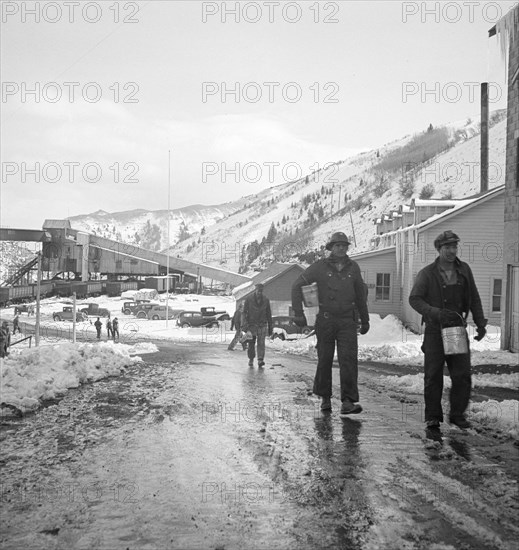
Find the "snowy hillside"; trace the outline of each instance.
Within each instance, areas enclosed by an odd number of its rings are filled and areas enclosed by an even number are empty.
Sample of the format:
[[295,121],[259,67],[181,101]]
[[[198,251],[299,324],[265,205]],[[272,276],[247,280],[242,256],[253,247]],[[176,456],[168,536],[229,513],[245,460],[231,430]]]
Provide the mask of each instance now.
[[[402,204],[409,204],[412,198],[463,198],[477,193],[480,187],[479,160],[480,156],[479,121],[477,117],[432,128],[412,136],[407,136],[378,148],[332,164],[325,169],[307,174],[297,181],[284,182],[255,194],[218,206],[193,206],[170,211],[170,240],[172,253],[188,260],[222,266],[234,271],[245,271],[267,265],[272,261],[303,261],[312,259],[312,251],[318,251],[331,233],[340,229],[355,239],[357,245],[351,248],[352,253],[368,250],[375,232],[374,219]],[[101,211],[88,215],[70,218],[73,227],[154,250],[164,250],[167,246],[167,210],[156,211],[135,210],[111,214]],[[489,136],[489,188],[504,184],[506,133],[506,111],[492,112]]]
[[[214,224],[203,235],[195,234],[185,242],[171,248],[173,252],[187,259],[223,266],[233,270],[260,267],[273,260],[282,261],[313,259],[306,253],[313,250],[318,251],[333,231],[341,230],[354,237],[357,245],[351,249],[352,253],[368,250],[375,232],[374,219],[429,191],[430,198],[463,198],[479,192],[480,186],[479,160],[480,156],[479,123],[470,119],[461,123],[453,123],[416,136],[408,136],[372,151],[362,153],[319,172],[310,174],[297,181],[281,184],[246,198],[244,207]],[[506,125],[503,111],[493,114],[494,124],[489,131],[489,189],[504,184]],[[431,144],[440,149],[441,153],[435,154]],[[420,161],[427,155],[425,163]]]

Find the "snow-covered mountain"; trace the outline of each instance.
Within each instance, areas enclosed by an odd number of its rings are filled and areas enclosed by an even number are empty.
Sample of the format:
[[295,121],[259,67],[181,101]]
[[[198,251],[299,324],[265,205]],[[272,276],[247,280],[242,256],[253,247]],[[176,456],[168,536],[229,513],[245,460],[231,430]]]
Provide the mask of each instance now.
[[[152,211],[141,209],[111,213],[100,210],[90,214],[76,216],[68,218],[73,228],[97,235],[137,245],[147,249],[156,251],[166,248],[168,244],[167,236],[168,216],[168,209]],[[231,214],[243,206],[243,200],[233,202],[215,206],[194,205],[170,211],[169,225],[170,229],[170,243],[182,241],[190,236],[204,231],[209,226]]]
[[[355,238],[356,246],[351,248],[351,253],[368,250],[375,232],[374,219],[416,198],[463,198],[480,191],[480,156],[479,119],[475,118],[429,128],[418,134],[407,136],[378,148],[330,165],[327,169],[307,174],[297,181],[283,183],[223,205],[205,207],[198,205],[171,211],[170,224],[170,250],[182,258],[214,265],[220,265],[235,271],[261,267],[273,261],[312,260],[314,252],[320,249],[332,232],[340,230]],[[107,237],[114,238],[154,250],[165,249],[167,245],[167,210],[156,211],[135,210],[111,214],[101,211],[89,215],[70,218],[73,227]],[[489,136],[489,188],[504,184],[506,137],[506,110],[492,112]]]

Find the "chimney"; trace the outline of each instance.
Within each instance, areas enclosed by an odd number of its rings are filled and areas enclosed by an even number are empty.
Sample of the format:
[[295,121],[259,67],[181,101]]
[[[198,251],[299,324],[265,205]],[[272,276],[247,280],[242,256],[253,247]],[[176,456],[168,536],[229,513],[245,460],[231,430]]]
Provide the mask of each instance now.
[[488,83],[484,82],[481,85],[481,120],[480,141],[481,145],[480,152],[480,190],[482,193],[488,191],[488,165],[489,161],[488,154],[488,141],[489,119],[488,92]]

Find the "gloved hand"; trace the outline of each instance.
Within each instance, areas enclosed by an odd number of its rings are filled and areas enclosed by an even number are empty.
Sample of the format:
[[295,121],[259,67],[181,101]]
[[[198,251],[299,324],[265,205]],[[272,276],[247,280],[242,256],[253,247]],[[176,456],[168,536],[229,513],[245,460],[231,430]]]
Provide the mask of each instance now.
[[481,326],[482,327],[477,327],[477,336],[474,337],[474,340],[479,341],[483,339],[487,332],[485,327]]
[[370,324],[368,323],[362,323],[359,332],[362,335],[366,334],[369,330],[370,328]]
[[296,312],[293,319],[295,324],[299,327],[302,328],[306,327],[308,325],[307,320],[303,312]]
[[428,313],[428,317],[432,320],[438,323],[442,322],[441,321],[440,319],[441,313],[441,308],[433,307],[432,306]]

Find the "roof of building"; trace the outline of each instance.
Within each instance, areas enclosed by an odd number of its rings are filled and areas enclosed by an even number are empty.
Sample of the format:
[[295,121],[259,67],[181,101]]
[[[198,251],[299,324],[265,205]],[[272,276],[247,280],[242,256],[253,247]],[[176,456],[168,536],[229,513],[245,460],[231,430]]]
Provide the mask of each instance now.
[[50,219],[46,219],[43,224],[42,228],[45,229],[71,229],[71,224],[69,220]]
[[480,193],[472,198],[459,200],[455,206],[430,217],[418,224],[398,229],[384,233],[383,238],[400,232],[411,231],[416,231],[420,232],[425,230],[432,226],[437,224],[452,216],[456,215],[462,211],[465,211],[477,205],[505,192],[505,186],[501,185],[484,193]]
[[395,245],[379,249],[373,250],[350,255],[350,258],[353,260],[362,259],[374,256],[385,254],[390,252],[394,253],[396,249]]
[[300,265],[296,263],[283,263],[273,262],[268,268],[254,276],[251,281],[248,281],[234,288],[232,292],[236,300],[240,300],[253,292],[256,284],[261,283],[266,286],[270,284],[283,274],[295,268],[301,272],[305,269]]

